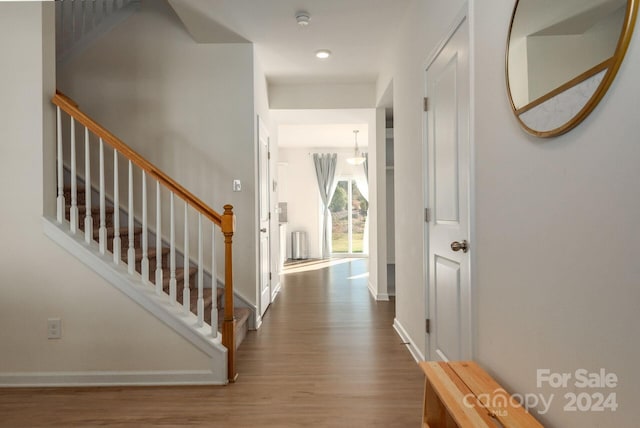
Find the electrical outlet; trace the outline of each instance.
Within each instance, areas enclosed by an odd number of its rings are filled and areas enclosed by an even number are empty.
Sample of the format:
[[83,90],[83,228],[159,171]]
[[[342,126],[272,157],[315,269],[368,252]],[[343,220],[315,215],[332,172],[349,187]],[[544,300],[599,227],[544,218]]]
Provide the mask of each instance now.
[[48,339],[60,339],[62,334],[61,327],[61,319],[59,318],[49,318],[47,324],[47,329]]
[[242,188],[241,183],[242,182],[238,179],[234,179],[233,182],[233,191],[236,192],[240,192]]

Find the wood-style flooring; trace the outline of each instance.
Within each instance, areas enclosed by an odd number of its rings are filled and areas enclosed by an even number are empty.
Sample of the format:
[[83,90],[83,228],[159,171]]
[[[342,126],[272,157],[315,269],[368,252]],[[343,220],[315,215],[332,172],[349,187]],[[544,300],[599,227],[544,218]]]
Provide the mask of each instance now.
[[416,427],[420,425],[423,387],[423,374],[393,329],[394,302],[373,302],[367,287],[367,261],[360,259],[341,261],[325,268],[323,264],[308,266],[314,270],[304,271],[305,267],[293,267],[283,277],[282,290],[265,315],[261,329],[248,334],[237,354],[238,382],[222,387],[145,387],[0,389],[0,427],[90,427],[103,426],[136,427],[158,426],[167,427],[199,426],[216,427]]

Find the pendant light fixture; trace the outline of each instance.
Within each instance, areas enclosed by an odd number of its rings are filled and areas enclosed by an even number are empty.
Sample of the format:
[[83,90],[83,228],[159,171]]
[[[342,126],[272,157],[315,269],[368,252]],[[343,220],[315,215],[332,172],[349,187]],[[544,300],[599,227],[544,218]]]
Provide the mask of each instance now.
[[357,135],[359,131],[358,130],[354,130],[355,145],[354,156],[346,159],[347,163],[351,164],[352,165],[360,165],[364,163],[365,162],[365,158],[362,152],[359,151],[357,140]]

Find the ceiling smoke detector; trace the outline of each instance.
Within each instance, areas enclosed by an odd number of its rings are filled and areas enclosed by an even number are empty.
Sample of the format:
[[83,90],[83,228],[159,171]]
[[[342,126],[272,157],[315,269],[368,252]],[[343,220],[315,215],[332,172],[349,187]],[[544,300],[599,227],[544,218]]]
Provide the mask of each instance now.
[[296,14],[296,20],[299,26],[304,27],[308,26],[310,21],[310,16],[308,12],[301,11]]

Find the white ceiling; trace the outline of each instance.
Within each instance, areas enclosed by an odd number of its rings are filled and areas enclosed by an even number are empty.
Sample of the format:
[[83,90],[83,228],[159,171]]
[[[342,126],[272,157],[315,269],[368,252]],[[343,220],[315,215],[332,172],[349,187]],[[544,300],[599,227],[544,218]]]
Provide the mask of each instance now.
[[[385,54],[391,46],[411,0],[168,0],[196,41],[202,43],[253,43],[258,61],[270,84],[317,84],[374,83],[378,76]],[[359,129],[358,140],[359,146],[366,147],[368,142],[369,113],[356,109],[344,110],[272,110],[272,117],[278,128],[277,146],[291,148],[354,148],[353,129]],[[311,21],[307,27],[298,26],[295,16],[300,11],[308,12]],[[333,55],[323,62],[315,57],[315,51],[328,48]]]
[[[249,41],[255,44],[257,58],[271,84],[328,83],[372,83],[376,80],[384,53],[393,40],[410,0],[219,0],[213,1],[191,0],[169,0],[196,40],[200,42],[236,42]],[[311,14],[310,24],[306,27],[301,27],[296,23],[295,14],[303,10]],[[320,49],[329,49],[333,54],[328,60],[322,61],[315,58],[315,52]]]

